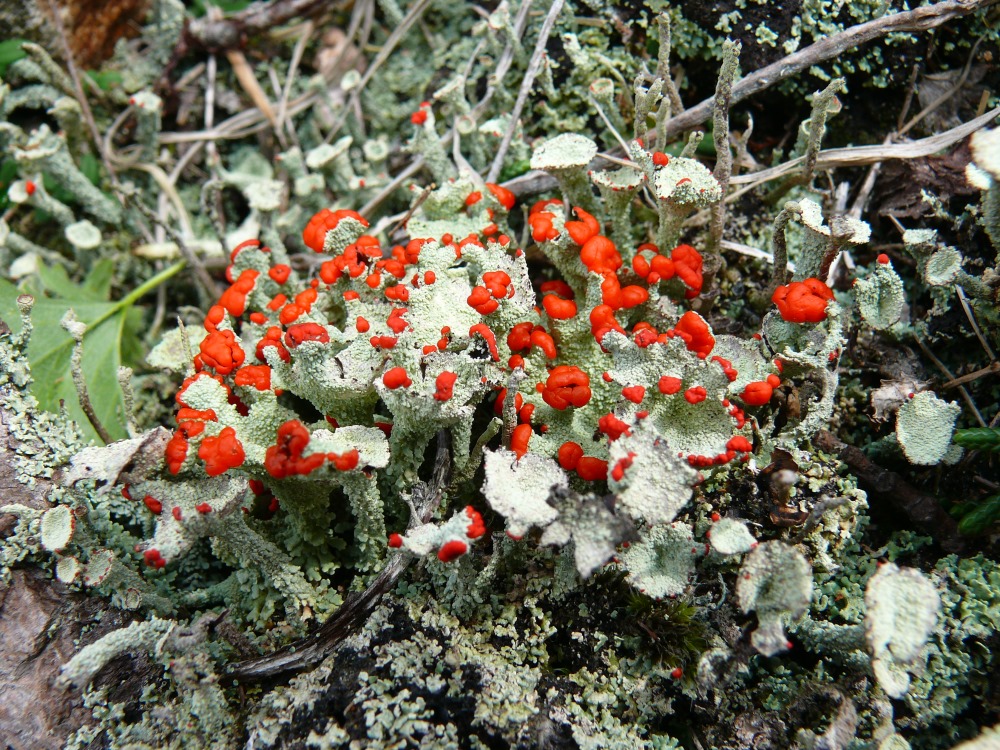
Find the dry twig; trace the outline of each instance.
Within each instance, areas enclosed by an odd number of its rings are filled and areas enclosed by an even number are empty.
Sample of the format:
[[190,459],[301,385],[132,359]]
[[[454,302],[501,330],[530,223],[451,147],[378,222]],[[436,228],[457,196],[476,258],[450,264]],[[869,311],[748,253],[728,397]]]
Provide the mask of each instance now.
[[508,126],[486,177],[486,182],[496,182],[502,168],[504,159],[511,143],[516,126],[541,67],[547,42],[556,21],[563,8],[565,0],[553,0],[540,32],[530,61],[517,96],[514,106],[510,114]]
[[[935,4],[904,12],[890,14],[865,23],[856,25],[818,41],[759,70],[739,81],[732,89],[732,103],[735,104],[814,65],[836,57],[846,51],[893,33],[925,31],[954,19],[997,4],[1000,0],[946,0]],[[706,99],[665,123],[665,132],[669,138],[701,124],[711,116],[714,98]]]
[[813,438],[813,444],[819,449],[833,454],[846,463],[873,499],[886,502],[904,513],[908,519],[924,532],[932,536],[945,551],[956,553],[963,551],[967,543],[958,530],[957,522],[945,511],[937,497],[923,494],[897,474],[882,468],[874,463],[858,448],[844,443],[831,433],[822,429]]

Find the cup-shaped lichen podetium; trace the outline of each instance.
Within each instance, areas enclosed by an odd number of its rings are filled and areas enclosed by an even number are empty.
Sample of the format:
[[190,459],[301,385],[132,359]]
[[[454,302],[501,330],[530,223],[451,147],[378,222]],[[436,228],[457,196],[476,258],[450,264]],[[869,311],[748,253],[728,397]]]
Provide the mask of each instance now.
[[[591,180],[598,188],[607,221],[611,227],[611,238],[620,250],[630,255],[634,244],[631,236],[629,219],[632,200],[644,181],[644,173],[635,167],[626,166],[617,169],[596,171],[590,174]],[[625,262],[631,262],[631,257],[625,257]]]
[[535,148],[530,160],[530,168],[546,171],[555,177],[565,200],[569,206],[580,206],[592,214],[596,211],[595,201],[587,175],[586,168],[597,153],[597,145],[590,139],[578,134],[566,133],[548,140]]
[[661,249],[669,249],[676,245],[680,237],[680,229],[685,218],[696,209],[708,207],[723,198],[721,188],[709,170],[696,160],[682,157],[673,157],[665,164],[656,168],[653,184],[659,217],[659,225],[656,237],[656,244]]

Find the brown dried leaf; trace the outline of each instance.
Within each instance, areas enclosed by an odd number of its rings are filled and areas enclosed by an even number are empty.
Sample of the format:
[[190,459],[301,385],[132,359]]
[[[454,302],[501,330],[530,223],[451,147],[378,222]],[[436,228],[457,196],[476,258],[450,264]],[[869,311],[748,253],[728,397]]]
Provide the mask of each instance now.
[[965,168],[971,159],[967,139],[946,155],[887,161],[883,163],[883,167],[876,185],[873,204],[878,215],[912,218],[919,218],[933,213],[932,207],[922,200],[921,191],[926,190],[947,202],[953,197],[971,195],[975,190],[968,182],[965,176]]

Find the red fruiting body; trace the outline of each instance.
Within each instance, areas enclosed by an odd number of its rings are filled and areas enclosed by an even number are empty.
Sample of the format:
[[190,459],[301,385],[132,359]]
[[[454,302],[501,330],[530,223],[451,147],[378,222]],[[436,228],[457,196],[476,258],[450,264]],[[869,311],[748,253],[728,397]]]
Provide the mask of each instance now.
[[707,390],[702,386],[695,386],[686,390],[684,394],[685,400],[692,405],[697,404],[703,401],[707,398]]
[[318,253],[322,252],[327,232],[336,228],[340,221],[345,218],[351,218],[359,222],[365,227],[369,226],[368,221],[355,211],[346,209],[334,211],[323,209],[312,217],[303,232],[303,240],[306,246]]
[[360,459],[360,455],[357,449],[351,449],[341,454],[333,453],[329,453],[327,457],[334,466],[337,471],[349,471],[355,469],[358,465]]
[[471,539],[476,539],[482,537],[486,532],[486,528],[481,515],[477,510],[470,505],[465,507],[465,514],[470,518],[470,523],[466,530],[466,535]]
[[607,477],[607,461],[593,457],[584,457],[579,460],[576,469],[579,478],[589,481],[605,480]]
[[493,312],[499,307],[499,303],[491,297],[490,292],[485,286],[477,286],[472,289],[472,293],[467,297],[467,303],[482,315],[487,315]]
[[212,509],[211,505],[207,502],[203,502],[195,506],[196,511],[201,514],[205,514],[210,513]]
[[409,387],[412,383],[406,371],[403,367],[395,367],[388,370],[383,376],[383,382],[386,387],[393,390],[402,387]]
[[235,430],[231,427],[224,427],[218,436],[204,438],[199,449],[198,455],[206,464],[206,473],[210,476],[217,476],[232,468],[240,467],[246,459],[242,445],[236,436]]
[[532,428],[530,424],[519,424],[513,431],[511,438],[511,449],[519,459],[527,453],[529,440],[533,434]]
[[546,404],[558,410],[564,410],[571,405],[578,408],[582,407],[590,401],[591,395],[589,376],[576,366],[559,365],[550,372],[542,392],[542,397]]
[[143,502],[145,505],[153,514],[158,515],[162,512],[162,504],[160,501],[149,495],[145,495]]
[[659,151],[655,151],[652,156],[652,160],[655,166],[666,166],[669,162],[669,156],[664,153]]
[[393,533],[389,535],[388,544],[389,548],[395,548],[397,549],[403,547],[403,539],[401,535],[397,533]]
[[578,207],[574,207],[573,211],[579,219],[578,221],[569,221],[565,222],[564,226],[574,243],[581,247],[588,241],[600,233],[600,225],[597,219],[589,213]]
[[540,348],[548,359],[553,359],[557,357],[557,350],[553,338],[540,326],[535,326],[532,330],[530,337],[531,345]]
[[183,431],[179,429],[168,442],[165,449],[165,457],[169,473],[176,475],[185,461],[188,450],[188,441]]
[[266,358],[264,353],[267,348],[272,347],[278,349],[279,358],[285,362],[289,362],[291,358],[290,354],[281,342],[282,332],[280,327],[276,326],[272,326],[267,331],[262,339],[257,343],[256,350],[257,359],[266,363]]
[[504,208],[509,211],[513,208],[516,202],[516,198],[513,192],[499,185],[491,183],[486,183],[487,188]]
[[685,298],[692,298],[700,294],[703,282],[702,268],[703,262],[701,255],[691,246],[682,243],[671,252],[671,258],[676,274],[689,289],[685,294]]
[[535,210],[540,204],[555,203],[561,203],[558,199],[550,201],[541,201],[535,204],[529,216],[528,222],[532,230],[532,237],[535,242],[542,242],[555,239],[560,234],[553,226],[554,215],[544,210]]
[[162,557],[159,551],[155,549],[145,550],[143,554],[144,561],[147,565],[156,569],[162,568],[166,565],[166,561]]
[[565,442],[560,447],[558,451],[558,461],[561,467],[567,471],[575,470],[584,453],[582,447],[578,444],[574,442]]
[[551,318],[559,320],[566,320],[574,317],[577,313],[577,307],[574,301],[560,298],[551,294],[543,297],[542,303],[547,313]]
[[220,375],[227,375],[242,364],[245,358],[244,352],[236,341],[234,332],[228,330],[211,332],[201,341],[200,352],[202,360],[205,365],[214,369]]
[[177,521],[181,521],[183,516],[182,509],[178,506],[174,506],[171,510],[172,517]]
[[622,393],[623,397],[634,403],[638,404],[641,403],[645,395],[645,389],[643,386],[637,385],[623,388]]
[[658,388],[660,392],[666,395],[672,395],[678,393],[682,387],[682,380],[679,378],[665,375],[660,378],[658,382]]
[[25,182],[25,191],[29,197],[34,194],[36,190],[36,186],[34,182],[30,180]]
[[581,249],[580,256],[581,262],[591,271],[602,275],[606,273],[614,274],[623,263],[615,245],[609,238],[599,235],[588,240]]
[[499,361],[499,352],[497,347],[495,335],[491,329],[485,323],[479,323],[470,327],[469,334],[471,336],[478,334],[482,336],[486,341],[488,346],[491,357],[494,361]]
[[742,393],[741,397],[745,404],[749,406],[760,406],[768,403],[773,395],[773,388],[769,383],[762,381],[755,381],[747,384]]
[[325,327],[316,323],[304,323],[290,326],[285,334],[284,339],[285,345],[289,348],[295,348],[307,341],[316,341],[325,344],[330,342],[329,333]]
[[880,264],[888,264],[890,261],[889,256],[883,253],[878,255],[876,260]]
[[245,269],[226,291],[220,296],[219,305],[236,318],[242,316],[246,307],[246,299],[249,293],[254,289],[259,272],[253,269]]
[[715,340],[711,333],[707,323],[699,314],[689,310],[680,319],[672,331],[683,339],[688,349],[705,358],[710,354],[715,344]]
[[631,434],[630,429],[626,423],[610,413],[602,416],[598,421],[598,429],[609,437],[611,441],[615,441],[624,434],[627,435]]
[[411,123],[415,125],[423,125],[427,121],[428,117],[427,111],[423,110],[419,110],[411,114],[410,119]]
[[683,675],[683,671],[681,667],[676,667],[670,672],[672,679],[680,679]]
[[438,559],[445,563],[453,561],[464,555],[468,550],[468,546],[465,542],[458,540],[451,540],[442,545],[438,552]]
[[772,296],[772,300],[777,306],[782,317],[786,321],[796,323],[817,323],[823,321],[826,317],[826,309],[828,302],[834,298],[833,293],[825,283],[816,278],[810,278],[800,282],[793,282],[786,286],[779,286]]
[[744,436],[738,435],[731,438],[726,445],[727,450],[739,452],[751,452],[753,448],[751,443]]
[[438,375],[435,381],[436,391],[433,397],[439,401],[447,401],[451,399],[453,395],[453,388],[457,378],[457,374],[449,371],[444,371]]
[[271,368],[267,365],[247,365],[236,371],[234,378],[234,384],[237,386],[243,386],[252,387],[260,391],[270,390]]
[[280,264],[272,267],[268,272],[270,278],[280,285],[285,284],[290,275],[291,269],[289,265],[285,264]]
[[289,420],[281,425],[278,430],[276,444],[267,448],[264,462],[264,466],[271,476],[280,479],[293,475],[306,475],[322,465],[326,458],[325,454],[317,453],[303,458],[302,454],[310,440],[310,434],[303,424],[297,420]]
[[634,452],[629,452],[626,457],[624,457],[617,462],[611,473],[613,479],[620,482],[623,479],[625,471],[632,465],[633,461],[637,454]]

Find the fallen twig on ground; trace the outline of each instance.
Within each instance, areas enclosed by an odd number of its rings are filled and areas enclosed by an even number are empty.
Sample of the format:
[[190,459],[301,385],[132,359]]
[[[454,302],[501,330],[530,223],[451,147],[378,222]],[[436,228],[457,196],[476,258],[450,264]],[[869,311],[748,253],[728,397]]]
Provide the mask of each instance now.
[[822,430],[813,435],[813,445],[821,450],[834,454],[847,465],[872,498],[887,502],[904,513],[919,529],[931,536],[945,550],[952,553],[962,552],[967,546],[966,539],[959,534],[957,522],[946,512],[937,498],[922,493],[897,474],[882,468],[873,462],[858,448],[845,444],[829,431]]

